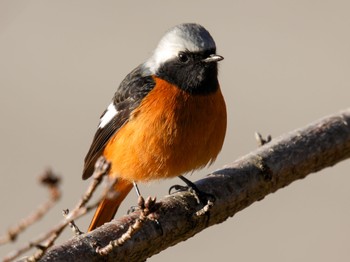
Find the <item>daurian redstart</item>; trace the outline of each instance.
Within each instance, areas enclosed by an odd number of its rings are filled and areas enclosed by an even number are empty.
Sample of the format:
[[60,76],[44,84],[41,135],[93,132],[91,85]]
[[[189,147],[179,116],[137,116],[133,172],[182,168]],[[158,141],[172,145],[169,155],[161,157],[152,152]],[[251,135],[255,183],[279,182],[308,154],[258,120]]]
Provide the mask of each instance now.
[[203,26],[193,23],[187,23],[176,26],[168,31],[160,41],[152,56],[145,62],[137,67],[122,81],[106,111],[102,114],[98,128],[90,148],[86,156],[83,173],[83,179],[87,179],[92,175],[96,160],[102,155],[112,164],[108,175],[112,178],[118,178],[114,188],[116,192],[111,198],[105,198],[98,207],[89,228],[89,231],[111,220],[114,216],[120,204],[132,188],[134,183],[175,177],[210,164],[215,160],[223,145],[226,129],[226,108],[217,77],[218,73],[218,62],[224,58],[216,54],[216,45],[211,35]]

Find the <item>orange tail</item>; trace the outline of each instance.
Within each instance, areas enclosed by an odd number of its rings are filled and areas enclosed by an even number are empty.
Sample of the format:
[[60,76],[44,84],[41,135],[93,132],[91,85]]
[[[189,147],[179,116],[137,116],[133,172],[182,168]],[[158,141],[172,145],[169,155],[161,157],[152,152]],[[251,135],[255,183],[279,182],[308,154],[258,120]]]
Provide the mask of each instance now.
[[114,187],[114,189],[116,192],[116,196],[113,198],[104,198],[100,204],[99,205],[96,211],[88,229],[88,233],[89,232],[102,225],[107,222],[111,221],[116,213],[121,203],[130,191],[132,189],[133,185],[129,181],[123,180],[118,180]]

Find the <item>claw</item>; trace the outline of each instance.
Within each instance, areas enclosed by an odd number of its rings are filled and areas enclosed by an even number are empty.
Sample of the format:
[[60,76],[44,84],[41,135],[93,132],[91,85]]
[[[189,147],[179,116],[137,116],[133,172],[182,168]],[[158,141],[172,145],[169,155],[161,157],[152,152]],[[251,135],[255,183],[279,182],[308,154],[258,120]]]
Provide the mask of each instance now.
[[202,191],[198,189],[196,185],[189,180],[182,176],[179,176],[180,180],[181,179],[185,182],[187,186],[175,185],[171,186],[169,189],[169,194],[171,194],[173,189],[175,188],[176,192],[183,191],[187,191],[191,193],[195,198],[197,202],[197,204],[201,204],[203,207],[194,214],[195,216],[199,217],[205,215],[207,219],[206,218],[206,222],[208,225],[210,218],[210,210],[211,208],[214,204],[215,200],[215,196],[211,194]]
[[202,203],[203,205],[207,205],[209,201],[210,202],[212,203],[215,202],[215,198],[214,195],[210,194],[209,194],[198,189],[196,185],[192,182],[186,178],[182,176],[179,176],[179,178],[185,182],[187,186],[178,185],[174,185],[169,188],[169,194],[173,193],[171,192],[174,188],[176,191],[174,192],[188,191],[192,193],[196,199],[198,204]]
[[174,185],[170,187],[168,193],[169,195],[172,194],[172,190],[176,190],[173,193],[185,191],[188,191],[189,189],[189,187],[188,186]]

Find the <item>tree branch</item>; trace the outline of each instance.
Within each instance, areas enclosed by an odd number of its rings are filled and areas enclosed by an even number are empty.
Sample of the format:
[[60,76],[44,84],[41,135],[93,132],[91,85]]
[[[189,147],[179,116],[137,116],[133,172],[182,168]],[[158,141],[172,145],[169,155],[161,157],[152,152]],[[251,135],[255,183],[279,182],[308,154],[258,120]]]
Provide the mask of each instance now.
[[216,201],[208,212],[198,212],[203,206],[199,205],[191,193],[187,192],[176,193],[166,197],[159,202],[153,214],[153,218],[149,216],[143,221],[142,226],[121,245],[114,246],[111,252],[102,257],[96,250],[104,247],[127,232],[130,227],[138,222],[141,212],[136,212],[106,224],[92,232],[82,235],[52,248],[40,261],[144,261],[149,257],[167,248],[193,236],[207,227],[222,222],[253,203],[299,179],[330,166],[350,157],[350,107],[349,109],[320,120],[304,128],[294,131],[272,140],[254,151],[195,183],[199,189],[215,196]]

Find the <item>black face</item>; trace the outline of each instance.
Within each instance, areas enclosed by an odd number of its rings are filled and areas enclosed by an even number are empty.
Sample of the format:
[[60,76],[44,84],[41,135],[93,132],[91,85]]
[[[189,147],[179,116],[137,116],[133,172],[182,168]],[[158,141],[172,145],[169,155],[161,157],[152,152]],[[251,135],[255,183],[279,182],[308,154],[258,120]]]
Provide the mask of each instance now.
[[215,50],[207,50],[209,51],[195,53],[191,52],[180,52],[176,58],[169,61],[165,63],[161,66],[157,72],[157,76],[164,79],[177,86],[183,90],[192,94],[206,94],[211,93],[216,91],[218,87],[218,82],[217,75],[218,71],[217,66],[217,62],[204,62],[203,59],[207,58],[210,54],[215,54]]

